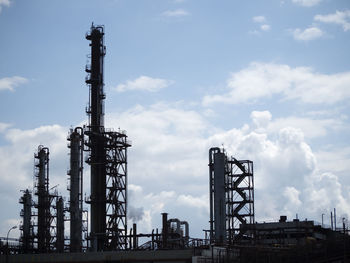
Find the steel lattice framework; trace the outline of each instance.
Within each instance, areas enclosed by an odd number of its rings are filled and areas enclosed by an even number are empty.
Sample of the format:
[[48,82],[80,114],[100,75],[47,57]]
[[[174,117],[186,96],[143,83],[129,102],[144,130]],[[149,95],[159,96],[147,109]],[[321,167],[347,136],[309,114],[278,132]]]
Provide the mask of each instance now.
[[85,130],[84,134],[88,136],[88,141],[84,142],[90,152],[87,161],[90,166],[91,178],[91,195],[88,201],[91,205],[91,230],[90,237],[92,251],[127,249],[127,148],[131,146],[127,139],[126,133],[121,131],[115,132],[104,127],[104,103],[105,95],[103,90],[104,84],[103,80],[104,76],[103,65],[106,49],[104,45],[104,26],[92,26],[90,31],[86,36],[87,40],[91,41],[91,65],[86,66],[87,77],[86,82],[89,86],[90,95],[87,111],[89,118],[89,123]]
[[237,160],[233,157],[229,158],[226,154],[224,149],[214,147],[209,150],[209,184],[210,206],[210,242],[217,245],[232,244],[243,237],[253,238],[252,234],[247,234],[245,230],[245,225],[254,223],[254,192],[253,169],[253,162],[248,160]]
[[225,178],[226,192],[225,190],[226,198],[226,227],[228,234],[228,238],[230,243],[234,240],[240,240],[244,234],[245,236],[244,226],[247,224],[254,224],[254,192],[253,169],[253,162],[249,160],[237,160],[231,156],[231,159],[226,162],[226,174]]
[[35,177],[36,181],[34,187],[34,194],[37,195],[37,202],[33,202],[33,205],[37,212],[33,212],[32,216],[35,220],[33,225],[34,235],[34,249],[41,253],[53,251],[57,249],[57,229],[56,206],[55,202],[59,197],[57,191],[50,192],[49,185],[49,149],[41,145],[38,148],[38,152],[34,155],[35,159]]
[[127,168],[127,148],[131,146],[130,142],[127,140],[127,136],[125,132],[121,132],[105,131],[106,167],[106,173],[107,177],[106,186],[107,190],[106,197],[106,214],[107,218],[106,233],[106,247],[113,249],[127,249]]

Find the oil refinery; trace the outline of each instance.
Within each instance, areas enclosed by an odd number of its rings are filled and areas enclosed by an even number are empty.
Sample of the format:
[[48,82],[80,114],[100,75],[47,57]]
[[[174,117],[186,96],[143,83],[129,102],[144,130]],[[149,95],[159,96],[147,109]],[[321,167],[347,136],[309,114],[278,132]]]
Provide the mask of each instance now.
[[[87,76],[85,81],[89,89],[89,103],[86,109],[88,120],[85,126],[72,128],[67,139],[70,167],[67,173],[69,180],[69,197],[67,202],[50,184],[50,149],[45,145],[39,145],[34,155],[34,166],[35,180],[33,189],[23,189],[19,201],[22,207],[21,212],[20,238],[9,240],[8,236],[0,238],[0,262],[164,262],[191,263],[258,262],[350,262],[350,239],[349,232],[345,224],[337,228],[335,219],[330,229],[311,220],[288,219],[284,214],[275,222],[257,222],[254,207],[254,166],[252,160],[240,160],[228,155],[224,148],[214,147],[209,149],[208,163],[209,171],[208,185],[209,189],[209,223],[201,238],[190,236],[191,225],[180,218],[170,218],[166,210],[160,216],[163,224],[150,233],[138,233],[136,224],[128,225],[128,148],[132,146],[125,131],[104,127],[104,101],[106,97],[104,90],[104,59],[106,52],[104,41],[104,26],[92,26],[86,37],[91,48],[90,61],[85,69]],[[90,196],[83,197],[84,162],[90,167]],[[89,210],[84,208],[84,203],[90,206]]]

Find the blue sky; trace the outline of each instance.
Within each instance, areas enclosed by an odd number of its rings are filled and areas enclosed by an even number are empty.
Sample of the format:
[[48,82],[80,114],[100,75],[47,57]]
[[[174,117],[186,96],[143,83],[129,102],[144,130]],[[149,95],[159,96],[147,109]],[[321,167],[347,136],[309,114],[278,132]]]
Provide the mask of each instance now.
[[[59,184],[61,195],[68,196],[66,189],[68,161],[66,136],[70,127],[84,124],[87,120],[84,110],[89,98],[84,69],[90,49],[85,36],[92,22],[105,25],[107,53],[105,60],[106,127],[126,129],[133,145],[129,152],[129,190],[131,219],[138,222],[140,231],[146,232],[160,226],[160,212],[169,212],[170,216],[189,221],[191,236],[202,237],[201,229],[208,228],[208,188],[207,153],[210,147],[223,145],[235,158],[250,159],[255,163],[256,220],[275,220],[282,214],[320,220],[322,212],[327,215],[336,206],[340,221],[350,215],[350,150],[349,143],[350,51],[350,3],[346,0],[288,0],[250,1],[163,0],[42,1],[0,0],[0,153],[2,157],[0,163],[0,209],[9,211],[0,215],[0,236],[4,236],[10,227],[19,222],[19,190],[32,186],[33,168],[33,154],[40,143],[51,149],[51,185]],[[85,189],[89,194],[89,174],[86,166]]]

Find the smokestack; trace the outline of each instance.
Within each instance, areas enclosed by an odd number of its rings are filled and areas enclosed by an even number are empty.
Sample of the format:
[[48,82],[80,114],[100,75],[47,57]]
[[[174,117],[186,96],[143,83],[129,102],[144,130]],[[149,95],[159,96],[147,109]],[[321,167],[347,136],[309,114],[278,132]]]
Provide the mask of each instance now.
[[162,248],[166,248],[167,246],[168,227],[167,220],[167,216],[168,214],[166,213],[162,213]]
[[333,215],[331,211],[331,228],[333,231]]
[[135,222],[133,225],[133,249],[137,249],[138,245],[137,244],[137,226]]

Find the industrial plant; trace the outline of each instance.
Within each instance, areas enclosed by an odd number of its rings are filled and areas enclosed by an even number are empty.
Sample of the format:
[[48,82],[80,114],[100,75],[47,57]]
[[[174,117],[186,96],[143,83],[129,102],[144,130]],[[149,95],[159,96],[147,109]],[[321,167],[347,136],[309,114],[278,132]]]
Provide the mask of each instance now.
[[[0,238],[0,263],[5,262],[137,262],[215,263],[234,262],[350,262],[350,237],[346,224],[336,227],[336,220],[330,228],[309,220],[289,219],[283,215],[273,223],[257,222],[254,207],[254,166],[252,160],[240,160],[228,155],[224,148],[214,147],[208,149],[209,185],[209,208],[208,229],[203,230],[203,237],[190,237],[190,223],[179,218],[170,218],[165,210],[160,216],[163,224],[150,233],[138,233],[136,224],[128,225],[128,148],[132,146],[125,131],[104,127],[104,101],[106,97],[104,90],[104,58],[106,54],[106,48],[104,44],[104,27],[92,25],[86,36],[91,48],[90,61],[85,69],[87,76],[85,81],[89,89],[89,103],[85,110],[89,118],[85,126],[71,128],[67,139],[70,165],[67,175],[69,179],[69,196],[67,202],[50,183],[50,149],[45,145],[39,145],[34,155],[34,189],[22,189],[19,201],[23,209],[19,213],[21,219],[19,239],[9,239],[8,235]],[[84,161],[90,169],[90,195],[83,197]],[[89,206],[89,210],[84,207]]]

